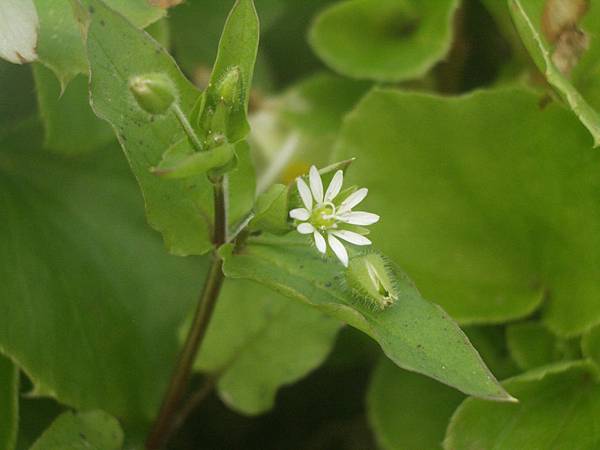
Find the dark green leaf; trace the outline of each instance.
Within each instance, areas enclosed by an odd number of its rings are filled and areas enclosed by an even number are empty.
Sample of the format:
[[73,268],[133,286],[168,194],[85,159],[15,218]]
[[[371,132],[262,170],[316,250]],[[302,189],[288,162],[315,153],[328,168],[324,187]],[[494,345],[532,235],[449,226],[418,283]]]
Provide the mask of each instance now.
[[7,358],[0,353],[0,448],[7,450],[13,450],[15,447],[19,422],[19,369]]
[[380,81],[400,81],[418,78],[426,74],[434,64],[441,60],[449,50],[452,38],[452,19],[459,2],[455,0],[398,1],[394,0],[350,0],[339,2],[324,11],[317,17],[310,30],[309,40],[314,50],[325,63],[340,73],[351,77],[372,79]]
[[344,283],[344,268],[336,261],[322,259],[305,238],[265,236],[261,238],[253,238],[243,249],[234,252],[230,245],[222,248],[221,255],[225,258],[224,271],[228,277],[250,279],[266,285],[283,294],[317,308],[363,331],[378,341],[387,356],[401,367],[424,374],[471,394],[491,399],[506,400],[512,399],[498,384],[466,337],[443,310],[423,299],[405,275],[394,269],[399,296],[395,304],[384,310],[373,308],[363,300],[354,298]]

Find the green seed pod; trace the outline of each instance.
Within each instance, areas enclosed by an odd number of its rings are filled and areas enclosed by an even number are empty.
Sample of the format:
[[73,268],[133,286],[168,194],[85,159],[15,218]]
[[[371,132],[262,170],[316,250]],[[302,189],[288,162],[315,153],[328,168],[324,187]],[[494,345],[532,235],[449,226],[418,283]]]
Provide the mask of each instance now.
[[346,281],[353,294],[370,305],[382,310],[391,305],[398,299],[398,295],[396,286],[389,272],[385,259],[380,255],[376,253],[371,253],[355,257],[350,260],[346,273]]
[[242,88],[241,87],[242,82],[241,71],[238,66],[233,66],[227,70],[218,83],[216,91],[219,99],[222,102],[228,107],[237,106],[240,102]]
[[145,111],[153,115],[158,115],[166,113],[176,99],[176,89],[170,78],[164,74],[157,73],[135,76],[129,80],[129,88],[136,100],[139,106]]

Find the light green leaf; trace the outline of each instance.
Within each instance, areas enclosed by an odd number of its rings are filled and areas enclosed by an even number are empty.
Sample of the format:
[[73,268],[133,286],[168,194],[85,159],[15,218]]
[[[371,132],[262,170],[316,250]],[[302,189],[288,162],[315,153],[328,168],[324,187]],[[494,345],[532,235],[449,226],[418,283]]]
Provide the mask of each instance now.
[[39,21],[35,6],[32,0],[4,0],[0,6],[0,57],[15,64],[21,64],[33,61],[37,59],[36,48],[38,37],[38,29]]
[[217,389],[222,400],[230,407],[242,413],[251,415],[263,413],[273,406],[277,390],[283,386],[297,381],[322,363],[332,347],[341,323],[315,310],[281,296],[257,284],[241,280],[226,280],[205,340],[194,368],[217,378]]
[[205,99],[204,107],[199,119],[199,124],[206,131],[213,131],[211,123],[217,114],[223,98],[223,94],[220,89],[227,76],[235,70],[239,75],[240,79],[233,90],[236,99],[227,116],[225,133],[229,142],[234,143],[245,138],[250,130],[247,120],[247,114],[248,104],[259,40],[259,24],[253,0],[237,0],[230,13],[224,26],[208,86],[204,93]]
[[145,200],[148,220],[151,226],[162,233],[168,250],[176,255],[202,254],[212,248],[209,235],[212,221],[212,187],[204,175],[182,180],[164,180],[150,172],[151,168],[159,163],[162,155],[170,146],[185,136],[174,115],[169,113],[162,116],[150,116],[139,108],[128,88],[129,77],[149,73],[163,73],[170,77],[177,87],[180,105],[184,113],[189,114],[200,93],[183,76],[171,58],[155,41],[97,0],[90,0],[89,5],[93,7],[94,13],[89,14],[87,38],[87,48],[91,71],[91,98],[94,111],[113,126],[140,186]]
[[84,75],[76,76],[62,94],[60,84],[50,70],[40,64],[35,64],[33,68],[39,107],[45,130],[45,147],[58,153],[71,155],[88,152],[104,145],[114,139],[114,133],[108,124],[97,117],[93,112],[89,104],[88,87],[88,81]]
[[275,234],[284,233],[290,230],[290,226],[288,222],[288,213],[289,209],[288,204],[288,187],[281,184],[275,184],[257,198],[255,209],[255,214],[249,225],[249,230],[263,230]]
[[486,364],[498,379],[502,380],[522,372],[512,359],[506,343],[505,331],[505,327],[497,325],[495,326],[483,326],[469,327],[464,330],[472,344],[477,350]]
[[15,447],[19,422],[19,369],[7,358],[0,353],[0,448],[7,450],[13,450]]
[[0,351],[10,356],[33,382],[33,395],[50,396],[67,405],[83,409],[100,408],[127,420],[141,422],[152,418],[160,401],[177,352],[177,343],[174,331],[197,296],[204,269],[197,261],[168,256],[156,236],[145,224],[139,193],[117,148],[113,147],[69,161],[58,160],[40,152],[31,151],[38,130],[25,130],[18,142],[1,141],[0,184],[0,235],[4,244],[0,246]]
[[418,78],[424,75],[439,61],[444,57],[450,48],[452,37],[452,24],[454,13],[459,4],[459,0],[350,0],[338,2],[318,15],[309,32],[309,40],[313,49],[324,62],[339,73],[350,77],[371,79],[381,81],[401,81]]
[[371,307],[364,301],[353,297],[344,284],[344,268],[336,261],[322,259],[305,236],[291,237],[264,236],[250,239],[248,245],[235,251],[228,245],[223,247],[220,253],[225,258],[224,272],[228,277],[250,279],[266,285],[287,296],[305,303],[350,324],[369,335],[379,343],[388,357],[401,367],[424,374],[470,394],[497,400],[511,400],[510,396],[500,387],[466,337],[443,310],[423,299],[405,275],[396,271],[395,277],[398,287],[399,297],[394,305],[382,310]]
[[381,449],[388,450],[427,450],[440,449],[444,436],[447,423],[455,409],[465,397],[460,393],[423,376],[401,370],[386,359],[382,359],[376,368],[371,380],[367,397],[367,408],[369,420]]
[[[549,83],[560,95],[590,132],[593,138],[595,147],[600,145],[600,115],[586,100],[565,74],[558,69],[553,58],[553,48],[540,29],[545,1],[541,0],[529,0],[525,2],[518,0],[508,0],[510,10],[516,27],[526,47],[539,69],[544,75]],[[594,22],[596,29],[600,22],[599,8],[597,6],[592,8],[597,18]],[[596,46],[600,47],[600,43],[594,42]],[[594,106],[600,107],[600,103]],[[596,82],[598,87],[600,83]]]
[[475,93],[461,97],[447,98],[377,88],[370,93],[348,117],[337,144],[334,160],[357,157],[348,174],[348,181],[371,190],[363,208],[381,215],[381,220],[371,231],[373,241],[412,275],[425,297],[435,299],[458,321],[464,323],[497,323],[526,316],[538,307],[545,295],[548,303],[542,320],[554,331],[566,335],[578,334],[600,319],[599,289],[594,270],[600,263],[600,211],[597,200],[600,179],[596,169],[600,156],[589,146],[585,129],[570,113],[556,104],[540,109],[537,96],[530,92],[510,89]]
[[594,449],[600,445],[600,429],[596,426],[597,418],[600,413],[600,386],[597,382],[596,373],[592,365],[586,362],[572,362],[557,365],[529,372],[506,381],[503,385],[519,398],[519,403],[511,404],[487,403],[474,398],[467,399],[457,410],[451,420],[443,447],[448,450],[469,450],[490,449],[503,450],[526,449],[565,449],[569,448]]
[[581,342],[581,349],[584,356],[591,359],[593,361],[598,365],[600,365],[600,325],[596,325],[583,335]]
[[561,339],[552,333],[541,323],[532,321],[508,325],[506,332],[507,343],[512,357],[522,370],[528,370],[562,360],[575,359],[579,359],[581,356],[578,351],[577,346],[573,342]]
[[123,443],[123,433],[116,419],[101,411],[92,411],[80,413],[67,412],[59,416],[29,450],[121,450]]
[[[88,67],[85,55],[85,51],[78,25],[74,17],[70,0],[34,0],[39,14],[39,39],[37,45],[39,60],[52,70],[58,78],[63,89],[74,76],[80,73],[87,73]],[[159,19],[165,15],[165,11],[157,7],[153,7],[145,0],[106,0],[106,3],[127,17],[138,27],[144,27]]]

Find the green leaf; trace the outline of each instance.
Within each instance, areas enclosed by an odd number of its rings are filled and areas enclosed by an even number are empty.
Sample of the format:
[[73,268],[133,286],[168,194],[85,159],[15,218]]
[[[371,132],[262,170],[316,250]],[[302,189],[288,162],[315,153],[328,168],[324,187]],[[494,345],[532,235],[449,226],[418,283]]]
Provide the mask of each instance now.
[[555,104],[540,110],[539,97],[527,91],[512,89],[479,92],[456,98],[446,98],[387,89],[374,89],[347,118],[336,147],[335,160],[358,157],[348,174],[348,183],[369,187],[370,192],[363,209],[382,215],[381,221],[371,230],[374,243],[409,272],[426,297],[435,299],[461,323],[497,323],[529,315],[547,297],[542,319],[553,331],[565,335],[576,335],[600,319],[599,289],[594,268],[600,264],[600,236],[596,231],[600,225],[600,211],[597,200],[600,181],[595,168],[600,161],[600,157],[589,145],[585,129],[569,112]]
[[[547,3],[542,0],[529,0],[525,2],[518,0],[508,0],[511,13],[513,20],[522,40],[537,66],[544,75],[549,84],[556,90],[589,131],[593,138],[595,147],[600,145],[600,115],[586,100],[565,74],[560,71],[555,64],[556,59],[553,59],[554,50],[540,29],[544,5]],[[591,28],[595,31],[600,21],[597,8],[592,8],[597,18],[594,22],[595,28]],[[600,43],[593,43],[600,48]],[[600,108],[600,102],[596,106]]]
[[277,390],[283,386],[297,381],[323,362],[332,347],[341,324],[318,311],[301,305],[257,284],[241,280],[227,280],[221,294],[205,340],[194,368],[217,378],[217,389],[222,400],[230,407],[241,413],[251,415],[263,413],[273,406]]
[[275,184],[257,198],[255,209],[255,214],[249,225],[249,230],[264,230],[271,233],[277,234],[289,231],[290,227],[288,223],[288,187],[280,184]]
[[[37,44],[37,50],[40,61],[53,71],[59,80],[63,90],[69,81],[79,73],[87,73],[88,67],[85,55],[85,51],[78,25],[74,17],[70,0],[34,0],[39,14],[39,36]],[[127,17],[138,27],[144,27],[159,19],[165,15],[165,11],[157,7],[153,7],[145,0],[106,0],[106,3]]]
[[447,423],[456,408],[464,398],[460,393],[436,382],[420,375],[404,371],[396,367],[388,359],[382,359],[376,368],[371,380],[367,396],[367,410],[370,423],[381,449],[390,450],[419,450],[440,449],[444,436]]
[[211,248],[210,233],[213,212],[212,201],[212,187],[204,175],[182,180],[163,180],[150,172],[151,168],[159,163],[162,155],[170,146],[184,137],[184,133],[174,115],[150,116],[139,108],[128,88],[129,77],[150,73],[162,73],[170,77],[178,90],[180,106],[184,113],[189,114],[200,93],[183,76],[170,56],[147,34],[137,29],[125,19],[97,0],[89,0],[89,4],[94,12],[89,14],[87,37],[87,49],[91,72],[91,98],[94,111],[113,126],[140,186],[145,200],[148,220],[151,226],[162,233],[168,250],[176,255],[203,254]]
[[165,152],[160,162],[156,167],[152,168],[152,172],[167,179],[180,179],[194,177],[208,173],[212,169],[217,169],[230,163],[235,156],[233,145],[229,144],[224,144],[206,151],[198,152],[194,151],[187,138],[183,138],[182,140],[174,144]]
[[101,411],[92,411],[80,413],[67,412],[59,416],[29,450],[121,450],[123,443],[123,433],[116,419]]
[[600,445],[600,430],[595,425],[600,409],[600,387],[597,383],[595,370],[591,364],[586,362],[572,362],[557,365],[529,372],[506,381],[503,385],[519,398],[519,403],[511,404],[488,403],[472,398],[467,399],[457,410],[451,420],[443,447],[449,450],[471,450],[492,448],[496,450],[570,448],[576,443],[576,448],[585,449],[594,449]]
[[522,372],[512,359],[506,343],[505,330],[505,326],[495,326],[485,326],[469,327],[464,330],[472,344],[477,350],[486,364],[498,379],[506,379]]
[[581,349],[584,356],[591,359],[593,361],[598,365],[600,365],[600,325],[596,325],[586,332],[583,336],[581,343]]
[[0,350],[11,357],[33,382],[33,396],[50,396],[69,406],[84,409],[100,408],[127,421],[143,422],[152,418],[162,396],[177,353],[176,328],[197,297],[204,264],[167,255],[156,235],[145,224],[141,199],[118,148],[112,147],[72,160],[56,159],[42,152],[31,151],[38,130],[25,130],[19,140],[1,142],[0,183],[0,234],[5,245],[0,245]]
[[218,115],[218,108],[222,106],[223,94],[220,89],[227,78],[235,70],[240,76],[239,85],[234,88],[235,94],[238,98],[228,112],[226,120],[226,135],[230,143],[234,143],[245,138],[250,130],[247,120],[247,112],[254,67],[258,49],[259,35],[259,24],[253,0],[237,0],[228,17],[223,30],[208,86],[205,92],[205,104],[200,116],[200,125],[206,132],[215,131],[212,127],[213,116]]
[[460,3],[456,0],[429,0],[425,1],[407,0],[351,0],[338,2],[318,15],[309,32],[309,40],[313,49],[324,62],[339,73],[351,77],[395,82],[418,78],[424,75],[439,61],[444,57],[450,48],[452,37],[452,24],[454,13]]
[[388,357],[401,367],[424,374],[470,394],[497,400],[511,400],[510,396],[500,387],[466,337],[442,309],[424,300],[405,275],[397,271],[395,275],[399,296],[394,305],[382,310],[372,308],[363,301],[355,298],[344,285],[344,269],[337,261],[322,259],[316,250],[312,248],[305,236],[283,237],[268,236],[250,239],[248,245],[234,252],[230,245],[224,246],[220,252],[225,259],[223,272],[229,277],[250,279],[266,285],[287,296],[305,303],[350,324],[369,335],[379,343]]
[[581,357],[576,345],[572,342],[561,339],[553,334],[542,324],[538,322],[524,322],[509,325],[506,330],[507,343],[512,357],[522,370],[528,370],[562,360],[577,359]]
[[13,450],[15,447],[19,422],[19,369],[7,358],[0,353],[0,448],[7,450]]
[[34,64],[33,69],[39,108],[44,123],[45,133],[45,147],[58,153],[71,155],[88,152],[98,148],[114,139],[114,133],[107,123],[99,119],[91,109],[88,96],[88,82],[85,76],[77,75],[63,92],[53,73],[48,69],[40,64]]

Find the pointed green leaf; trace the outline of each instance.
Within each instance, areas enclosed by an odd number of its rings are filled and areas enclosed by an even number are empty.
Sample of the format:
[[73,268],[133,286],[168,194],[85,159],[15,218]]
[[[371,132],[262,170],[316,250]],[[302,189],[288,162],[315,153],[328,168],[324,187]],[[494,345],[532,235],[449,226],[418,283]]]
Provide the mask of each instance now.
[[299,304],[257,284],[241,280],[226,280],[205,340],[195,365],[196,370],[217,377],[217,389],[222,400],[230,407],[242,413],[251,415],[263,413],[273,406],[277,390],[282,386],[293,383],[321,364],[331,349],[341,323],[319,312]]
[[498,384],[464,334],[441,308],[423,299],[405,275],[394,269],[399,297],[393,305],[383,310],[375,309],[362,300],[354,298],[344,283],[344,268],[336,261],[322,259],[305,237],[284,237],[266,236],[251,239],[248,245],[236,252],[229,246],[222,247],[221,254],[225,258],[224,271],[227,277],[250,279],[266,285],[285,295],[317,308],[363,331],[378,342],[388,357],[401,367],[424,374],[470,394],[490,399],[507,400],[512,399]]
[[73,160],[59,160],[41,152],[31,151],[38,130],[24,130],[20,145],[5,141],[0,142],[3,163],[0,167],[0,235],[4,244],[0,246],[0,349],[18,364],[33,382],[33,395],[50,396],[69,406],[86,409],[100,408],[118,417],[137,422],[150,420],[156,411],[177,353],[175,329],[197,297],[204,267],[191,260],[167,255],[157,236],[145,224],[139,193],[118,148],[114,146]]
[[19,426],[19,371],[12,361],[0,354],[0,448],[7,450],[12,450],[15,448],[17,433]]
[[92,411],[80,413],[67,412],[59,416],[29,450],[120,450],[123,444],[124,436],[119,424],[113,417],[101,411]]
[[[539,69],[544,75],[551,86],[558,92],[568,105],[590,132],[593,138],[595,147],[600,145],[600,115],[594,107],[590,105],[573,84],[567,75],[563,73],[558,69],[553,61],[553,49],[541,29],[543,9],[546,2],[542,0],[528,0],[524,2],[520,0],[508,0],[510,10],[516,27],[526,47]],[[600,23],[600,10],[597,6],[592,8],[597,19],[593,22],[596,29]],[[594,41],[594,45],[600,47],[600,43]],[[596,108],[600,107],[599,102],[596,106]],[[600,82],[596,82],[599,86]]]
[[349,0],[336,3],[318,15],[310,30],[309,40],[313,49],[324,62],[339,73],[350,77],[371,79],[381,81],[401,81],[418,78],[424,75],[439,61],[446,55],[451,46],[453,17],[459,3],[457,0],[428,0],[424,1],[408,0]]
[[88,79],[83,75],[77,75],[63,92],[58,81],[52,72],[41,64],[34,64],[33,69],[39,108],[44,123],[45,133],[45,141],[44,146],[54,152],[71,155],[88,152],[103,146],[114,139],[114,133],[108,124],[97,117],[92,110],[89,103],[88,86]]
[[275,234],[284,233],[290,230],[290,226],[288,223],[288,187],[281,184],[275,184],[257,198],[255,208],[255,214],[249,225],[249,230],[263,230]]
[[369,420],[381,449],[386,450],[425,450],[440,449],[448,421],[456,408],[464,398],[460,393],[423,376],[401,370],[386,359],[382,359],[376,368],[371,380],[367,396],[367,408]]
[[596,281],[596,269],[600,264],[600,210],[597,198],[600,182],[597,171],[600,155],[590,147],[585,128],[567,110],[555,104],[540,109],[538,96],[530,92],[510,89],[478,92],[460,97],[446,98],[387,89],[376,89],[370,93],[348,117],[337,144],[335,159],[358,157],[348,172],[348,182],[369,188],[369,197],[365,200],[364,209],[381,215],[382,219],[371,231],[373,241],[411,274],[426,297],[435,299],[461,323],[496,323],[527,316],[546,298],[543,321],[555,332],[566,335],[579,334],[600,319],[600,286]]
[[457,410],[451,420],[444,443],[444,448],[448,450],[470,450],[489,449],[504,450],[527,449],[565,449],[569,448],[594,449],[600,445],[600,430],[596,425],[597,418],[600,413],[600,389],[593,366],[587,362],[571,362],[535,370],[507,380],[503,385],[520,399],[518,404],[504,404],[484,402],[474,398],[467,399]]
[[[78,25],[74,17],[70,0],[34,0],[39,14],[39,37],[37,45],[37,50],[40,61],[53,71],[64,88],[75,75],[87,72],[88,66],[85,55],[85,51]],[[127,17],[138,27],[144,27],[164,16],[166,11],[157,7],[153,7],[145,0],[106,0],[106,3]]]
[[151,173],[150,169],[159,163],[163,154],[170,146],[185,136],[174,115],[170,113],[160,116],[151,116],[139,108],[128,88],[130,78],[141,74],[162,73],[169,77],[177,88],[181,109],[188,115],[200,94],[183,76],[170,56],[151,38],[98,0],[91,0],[87,3],[94,12],[88,14],[87,49],[91,73],[91,96],[94,112],[113,126],[143,193],[150,225],[162,233],[169,252],[180,255],[201,254],[212,248],[209,234],[212,221],[212,188],[205,175],[182,180],[164,180]]

